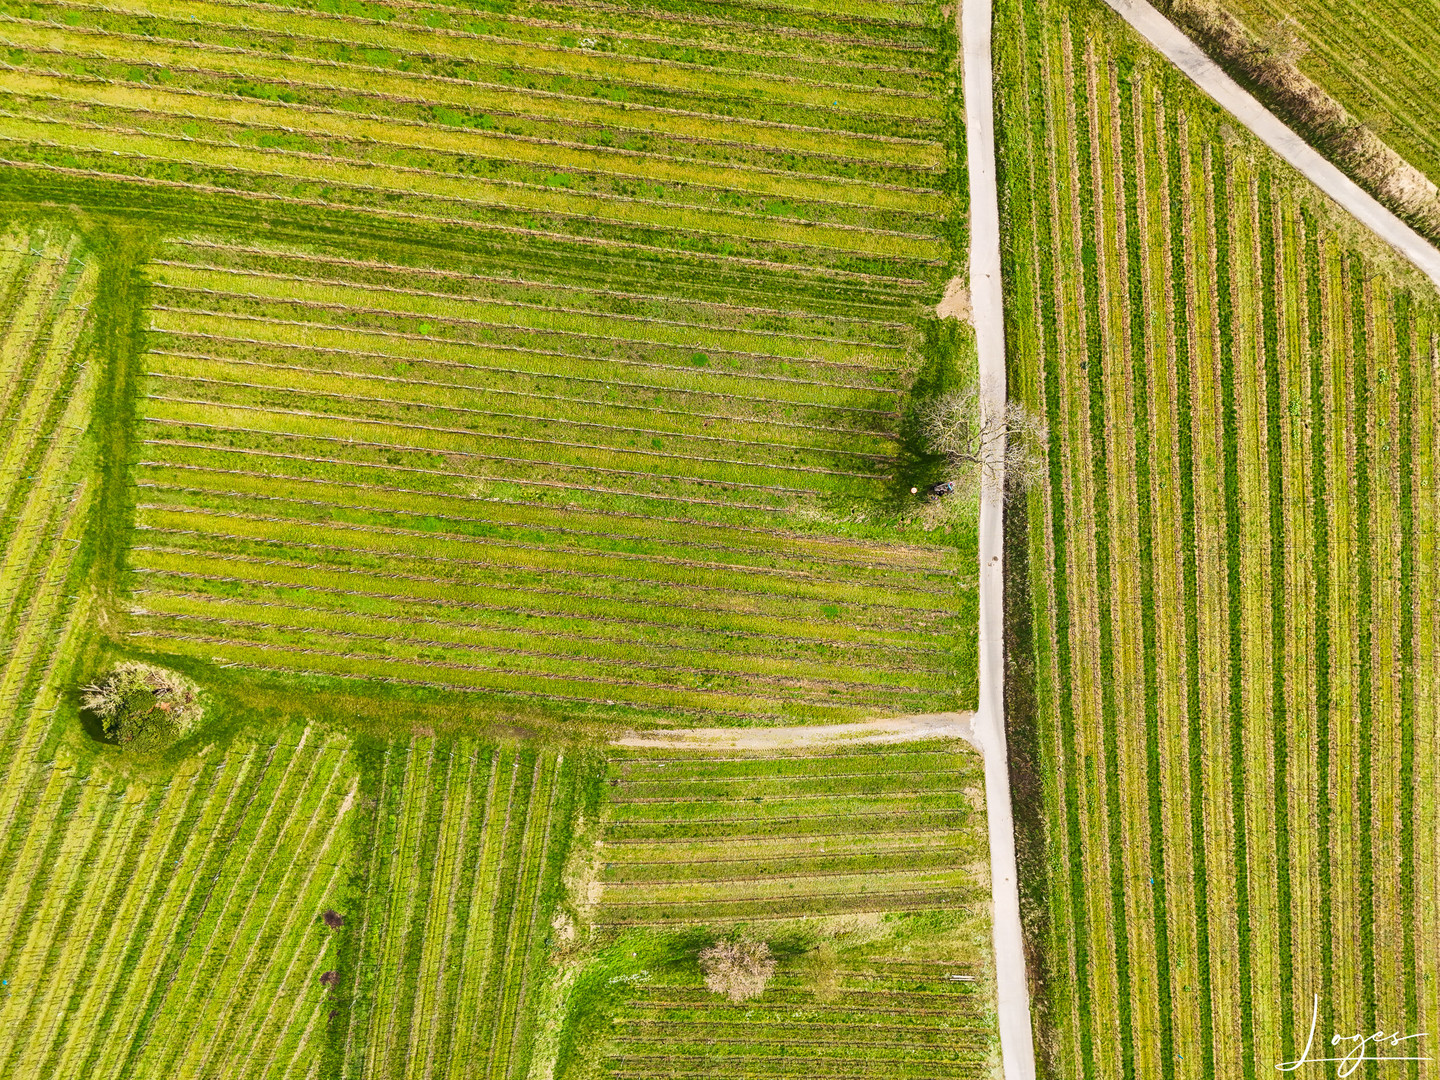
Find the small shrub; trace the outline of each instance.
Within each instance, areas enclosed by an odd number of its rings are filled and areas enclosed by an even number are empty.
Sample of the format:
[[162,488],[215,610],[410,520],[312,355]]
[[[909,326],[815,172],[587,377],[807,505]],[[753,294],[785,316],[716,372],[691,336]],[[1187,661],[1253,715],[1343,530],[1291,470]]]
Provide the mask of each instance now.
[[741,1002],[762,994],[777,965],[767,943],[743,937],[736,940],[719,941],[700,952],[699,961],[707,988],[713,992],[726,995],[732,1002]]
[[194,683],[175,672],[137,661],[119,663],[101,682],[83,687],[83,705],[100,718],[106,735],[127,749],[141,751],[163,748],[192,729],[202,713],[198,688]]

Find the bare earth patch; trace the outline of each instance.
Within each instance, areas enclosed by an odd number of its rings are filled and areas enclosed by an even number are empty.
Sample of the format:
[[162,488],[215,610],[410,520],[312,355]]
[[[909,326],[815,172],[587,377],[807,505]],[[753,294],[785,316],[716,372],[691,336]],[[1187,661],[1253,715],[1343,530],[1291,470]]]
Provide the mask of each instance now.
[[936,306],[935,311],[940,318],[954,318],[966,323],[972,323],[972,308],[969,290],[961,276],[957,275],[948,282],[943,297]]

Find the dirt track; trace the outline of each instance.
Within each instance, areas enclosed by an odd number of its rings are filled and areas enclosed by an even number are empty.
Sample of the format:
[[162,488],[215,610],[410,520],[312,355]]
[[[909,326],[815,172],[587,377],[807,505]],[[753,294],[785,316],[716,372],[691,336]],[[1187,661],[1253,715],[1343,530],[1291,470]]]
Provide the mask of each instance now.
[[969,711],[918,715],[845,724],[773,728],[710,728],[647,732],[625,736],[613,742],[618,746],[697,750],[760,750],[805,749],[824,746],[889,743],[936,738],[961,738],[974,745],[972,726],[975,714]]

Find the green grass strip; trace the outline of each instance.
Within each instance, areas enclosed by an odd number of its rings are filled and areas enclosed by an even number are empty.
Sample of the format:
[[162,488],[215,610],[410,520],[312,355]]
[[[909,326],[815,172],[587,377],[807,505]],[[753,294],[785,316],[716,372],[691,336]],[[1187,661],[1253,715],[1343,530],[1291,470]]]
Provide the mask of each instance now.
[[150,239],[137,228],[118,230],[106,225],[98,231],[95,241],[103,262],[94,305],[96,324],[95,350],[104,361],[104,372],[95,407],[95,430],[101,432],[99,451],[100,488],[96,514],[105,527],[96,529],[95,578],[100,591],[112,598],[123,570],[133,525],[134,509],[128,466],[135,457],[136,408],[145,347],[148,287],[140,268],[148,261]]
[[1093,148],[1099,132],[1092,131],[1089,112],[1091,96],[1086,65],[1080,58],[1087,48],[1082,31],[1074,36],[1074,89],[1076,121],[1077,178],[1080,196],[1081,256],[1084,293],[1086,372],[1088,377],[1094,531],[1100,655],[1100,676],[1105,779],[1104,783],[1110,886],[1110,916],[1113,926],[1122,1078],[1134,1076],[1135,1035],[1130,996],[1129,937],[1126,915],[1124,845],[1121,828],[1119,745],[1115,683],[1113,612],[1111,607],[1109,466],[1106,442],[1106,355],[1101,332],[1100,289]]
[[1254,1024],[1251,1006],[1251,940],[1247,867],[1248,855],[1245,797],[1244,731],[1247,719],[1244,709],[1241,620],[1241,528],[1239,498],[1237,411],[1235,385],[1233,299],[1230,260],[1230,234],[1228,186],[1228,159],[1217,143],[1211,183],[1215,208],[1215,275],[1217,280],[1222,420],[1228,634],[1228,712],[1231,798],[1236,882],[1237,960],[1240,1001],[1241,1050],[1245,1080],[1254,1079]]
[[1330,569],[1326,432],[1324,329],[1320,287],[1321,269],[1316,219],[1306,210],[1301,210],[1306,236],[1306,268],[1311,398],[1310,404],[1313,541],[1313,563],[1315,568],[1314,639],[1316,734],[1316,813],[1320,888],[1320,944],[1321,1010],[1318,1025],[1322,1031],[1330,1028],[1333,986],[1333,939],[1331,933],[1333,909],[1330,872],[1330,596]]
[[[1348,258],[1354,367],[1356,550],[1358,657],[1357,685],[1358,705],[1358,840],[1359,848],[1362,1027],[1373,1031],[1377,1009],[1374,958],[1373,807],[1372,753],[1373,713],[1373,615],[1372,592],[1369,433],[1369,360],[1364,266],[1360,258],[1353,254]],[[1372,1058],[1366,1061],[1366,1075],[1372,1080],[1378,1078],[1378,1062]]]
[[1190,163],[1181,156],[1177,113],[1166,112],[1166,145],[1169,168],[1171,271],[1174,322],[1173,329],[1176,369],[1178,446],[1181,493],[1182,564],[1186,661],[1186,704],[1188,728],[1189,799],[1195,904],[1198,1001],[1202,1059],[1200,1076],[1216,1076],[1208,914],[1208,880],[1204,812],[1204,782],[1199,675],[1198,618],[1198,581],[1190,359],[1190,315],[1187,305],[1185,244],[1188,231],[1187,206],[1180,180],[1182,170]]
[[[1262,330],[1264,343],[1266,432],[1268,465],[1272,664],[1271,668],[1272,738],[1275,779],[1273,804],[1275,817],[1277,920],[1281,1009],[1288,1013],[1294,1006],[1294,986],[1288,804],[1288,751],[1285,683],[1288,595],[1285,572],[1284,501],[1281,438],[1281,408],[1274,210],[1271,176],[1263,172],[1259,180],[1259,237],[1262,260]],[[1293,1025],[1282,1024],[1283,1061],[1295,1060],[1295,1041]]]
[[1120,85],[1122,100],[1121,147],[1130,333],[1130,350],[1132,358],[1136,486],[1138,494],[1138,541],[1146,742],[1150,875],[1155,884],[1151,891],[1157,985],[1163,989],[1158,1002],[1160,1058],[1163,1080],[1173,1080],[1175,1063],[1168,913],[1166,905],[1165,838],[1161,798],[1163,779],[1161,775],[1155,595],[1148,402],[1149,374],[1146,362],[1147,313],[1140,268],[1142,263],[1136,167],[1137,153],[1134,123],[1125,121],[1135,115],[1136,76],[1122,70]]
[[[1414,394],[1411,344],[1412,322],[1410,294],[1401,292],[1396,298],[1395,311],[1398,412],[1397,457],[1400,485],[1400,691],[1399,804],[1400,826],[1400,873],[1402,944],[1406,1032],[1417,1030],[1419,1011],[1417,975],[1416,971],[1414,779],[1415,732],[1414,623],[1415,526],[1413,508],[1413,422]],[[1419,1061],[1406,1063],[1409,1080],[1419,1080]]]
[[[1069,637],[1070,623],[1063,460],[1057,441],[1061,426],[1060,355],[1055,294],[1056,273],[1051,243],[1037,243],[1041,264],[1037,277],[1040,282],[1043,380],[1046,415],[1052,441],[1048,451],[1050,512],[1053,547],[1053,629],[1055,644],[1055,692],[1061,747],[1059,771],[1063,778],[1063,793],[1059,812],[1063,820],[1069,875],[1068,886],[1081,1071],[1085,1080],[1093,1080],[1096,1074],[1089,984],[1090,963],[1083,871],[1084,859],[1079,820],[1082,801],[1074,765],[1078,758],[1074,734],[1076,727]],[[1045,47],[1036,5],[1025,5],[1027,34],[1038,50],[1031,63],[1040,64],[1039,51]],[[1049,192],[1052,181],[1044,153],[1035,155],[1035,192]],[[1047,135],[1042,108],[1031,113],[1032,145],[1044,147]]]

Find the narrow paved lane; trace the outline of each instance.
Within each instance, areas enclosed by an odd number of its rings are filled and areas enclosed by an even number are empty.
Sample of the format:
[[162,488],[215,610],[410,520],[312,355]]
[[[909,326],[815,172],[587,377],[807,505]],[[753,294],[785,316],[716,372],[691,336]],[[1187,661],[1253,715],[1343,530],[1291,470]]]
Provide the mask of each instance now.
[[[982,489],[979,534],[979,708],[974,733],[984,755],[991,869],[998,1019],[1005,1080],[1035,1080],[1035,1059],[1021,920],[1004,712],[1003,563],[1003,447],[991,448],[1000,457]],[[971,232],[970,275],[972,315],[977,341],[982,422],[1002,422],[1007,400],[999,221],[994,140],[991,0],[962,0],[961,25]]]
[[1424,273],[1440,289],[1440,251],[1352,181],[1235,82],[1188,37],[1145,0],[1106,0],[1107,4],[1204,91],[1277,154],[1293,166],[1355,218]]

